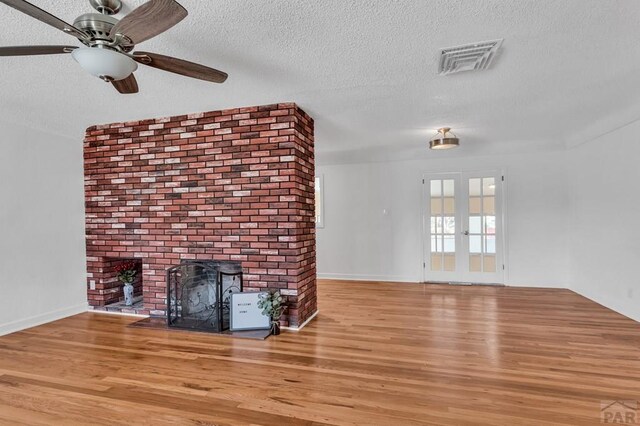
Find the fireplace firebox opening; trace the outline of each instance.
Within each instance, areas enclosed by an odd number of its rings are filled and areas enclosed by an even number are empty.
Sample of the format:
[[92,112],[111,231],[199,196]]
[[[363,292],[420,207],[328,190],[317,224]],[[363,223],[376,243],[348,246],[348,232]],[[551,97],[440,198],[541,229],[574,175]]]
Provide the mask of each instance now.
[[242,268],[240,262],[189,260],[167,269],[167,325],[170,327],[219,333],[229,329],[230,318],[229,309],[230,294],[243,291]]

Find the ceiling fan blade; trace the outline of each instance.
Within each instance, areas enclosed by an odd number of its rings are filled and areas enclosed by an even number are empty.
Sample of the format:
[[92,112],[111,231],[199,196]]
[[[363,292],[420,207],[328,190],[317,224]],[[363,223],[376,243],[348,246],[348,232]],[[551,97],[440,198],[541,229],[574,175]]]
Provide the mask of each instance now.
[[133,73],[130,76],[124,79],[111,82],[114,87],[122,94],[133,94],[139,92],[137,81]]
[[113,37],[117,34],[125,35],[136,45],[168,30],[186,17],[188,13],[180,4],[173,0],[150,0],[127,15],[111,29],[110,36]]
[[77,28],[56,17],[34,5],[24,0],[0,0],[0,2],[5,4],[40,21],[50,25],[58,29],[75,37],[83,39],[87,39],[88,35]]
[[21,56],[42,55],[63,54],[70,53],[78,47],[72,46],[13,46],[9,47],[0,47],[0,57],[5,56]]
[[222,83],[227,79],[228,75],[221,71],[198,64],[176,58],[148,52],[135,52],[133,58],[138,62],[156,68],[189,77],[217,83]]

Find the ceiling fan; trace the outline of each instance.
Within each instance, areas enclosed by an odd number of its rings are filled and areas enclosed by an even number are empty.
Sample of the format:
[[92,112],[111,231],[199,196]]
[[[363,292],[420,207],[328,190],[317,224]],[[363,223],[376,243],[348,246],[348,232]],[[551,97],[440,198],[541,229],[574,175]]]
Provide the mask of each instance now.
[[110,16],[119,12],[122,6],[121,0],[88,0],[97,12],[84,14],[75,19],[71,25],[28,2],[23,0],[0,0],[3,3],[77,38],[85,46],[32,46],[0,47],[0,56],[13,56],[63,54],[71,54],[81,67],[90,73],[113,85],[122,94],[138,93],[138,85],[133,73],[137,69],[138,63],[185,76],[222,84],[227,78],[227,74],[221,71],[188,61],[149,52],[133,51],[135,46],[168,30],[186,17],[188,13],[176,0],[150,0],[137,8],[120,20]]

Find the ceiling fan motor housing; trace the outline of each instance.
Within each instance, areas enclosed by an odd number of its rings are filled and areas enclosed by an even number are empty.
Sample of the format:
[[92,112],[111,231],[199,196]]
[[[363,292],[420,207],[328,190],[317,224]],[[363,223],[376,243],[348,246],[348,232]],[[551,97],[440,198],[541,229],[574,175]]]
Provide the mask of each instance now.
[[108,15],[97,13],[88,13],[82,15],[75,19],[73,25],[77,28],[91,35],[93,39],[104,40],[111,40],[109,34],[114,25],[118,22],[118,20]]
[[98,13],[88,13],[80,16],[74,20],[73,26],[83,31],[91,37],[90,39],[78,39],[84,44],[90,47],[94,47],[98,45],[103,47],[107,47],[124,52],[129,52],[133,49],[134,45],[128,37],[119,34],[114,37],[110,36],[111,29],[120,21],[109,15]]
[[88,0],[94,9],[103,14],[112,15],[117,14],[121,10],[122,4],[120,0]]

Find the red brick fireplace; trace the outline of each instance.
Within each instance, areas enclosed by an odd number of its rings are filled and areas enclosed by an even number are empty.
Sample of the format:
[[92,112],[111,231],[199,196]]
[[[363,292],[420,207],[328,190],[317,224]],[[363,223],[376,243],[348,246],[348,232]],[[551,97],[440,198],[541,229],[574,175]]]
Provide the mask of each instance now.
[[116,261],[133,259],[139,261],[142,269],[140,289],[144,304],[136,313],[166,316],[166,294],[165,271],[185,259],[241,261],[246,290],[280,289],[288,298],[287,322],[293,326],[301,324],[316,312],[316,284],[314,198],[314,121],[294,103],[285,103],[88,127],[84,144],[88,286],[89,303],[97,309],[122,299],[121,284],[117,282],[113,266]]

